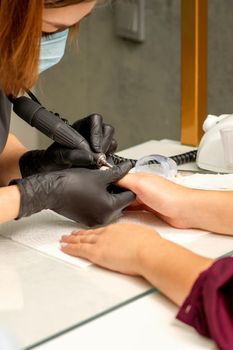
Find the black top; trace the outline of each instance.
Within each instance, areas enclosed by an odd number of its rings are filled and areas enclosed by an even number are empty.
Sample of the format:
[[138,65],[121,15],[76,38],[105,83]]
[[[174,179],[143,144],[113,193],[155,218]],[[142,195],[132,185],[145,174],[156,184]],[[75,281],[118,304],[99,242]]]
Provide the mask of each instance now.
[[1,154],[3,150],[7,141],[8,136],[9,132],[10,121],[11,115],[11,104],[7,98],[1,90],[0,91],[0,152]]

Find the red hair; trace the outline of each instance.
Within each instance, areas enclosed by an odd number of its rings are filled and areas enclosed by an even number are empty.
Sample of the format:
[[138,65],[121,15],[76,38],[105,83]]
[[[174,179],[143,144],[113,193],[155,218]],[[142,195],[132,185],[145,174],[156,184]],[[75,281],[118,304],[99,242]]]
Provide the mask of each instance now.
[[38,64],[39,58],[40,42],[42,31],[42,17],[43,7],[59,7],[68,6],[73,4],[82,2],[87,0],[0,0],[0,87],[7,95],[12,93],[12,94],[16,95],[22,90],[30,89],[36,82],[38,75]]

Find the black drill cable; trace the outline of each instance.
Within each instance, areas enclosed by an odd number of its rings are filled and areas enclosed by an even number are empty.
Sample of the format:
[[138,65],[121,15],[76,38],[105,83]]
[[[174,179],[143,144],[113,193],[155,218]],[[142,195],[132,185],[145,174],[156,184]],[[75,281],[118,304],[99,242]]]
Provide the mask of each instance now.
[[36,102],[41,105],[40,101],[39,101],[35,95],[29,90],[26,91],[29,97]]
[[[197,152],[197,150],[193,150],[185,153],[169,157],[175,161],[177,165],[181,165],[186,163],[193,162],[196,160]],[[123,157],[121,157],[115,154],[110,154],[109,156],[113,161],[115,165],[116,165],[124,161],[130,161],[134,167],[137,161],[138,160],[132,159],[127,159]],[[154,164],[158,163],[156,160],[152,161],[151,159],[150,164]]]

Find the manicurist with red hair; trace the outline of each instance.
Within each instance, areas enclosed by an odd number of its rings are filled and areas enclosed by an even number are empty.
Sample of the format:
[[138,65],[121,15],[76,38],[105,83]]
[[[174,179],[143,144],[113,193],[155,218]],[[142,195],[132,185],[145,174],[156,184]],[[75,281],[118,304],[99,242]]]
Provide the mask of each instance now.
[[75,31],[81,20],[91,12],[98,1],[88,0],[0,0],[0,134],[0,223],[13,219],[25,217],[45,209],[50,209],[66,217],[90,226],[106,223],[119,216],[121,212],[133,200],[134,196],[130,190],[120,193],[109,193],[107,189],[109,185],[124,176],[130,170],[130,164],[125,163],[106,170],[104,177],[102,172],[93,168],[93,153],[111,153],[116,149],[116,142],[113,138],[114,131],[112,127],[104,123],[101,116],[95,114],[75,122],[73,126],[85,139],[79,149],[71,150],[54,143],[46,150],[28,151],[14,135],[9,134],[11,106],[7,96],[17,96],[32,87],[36,82],[39,73],[58,63],[64,54],[66,44],[69,33]]

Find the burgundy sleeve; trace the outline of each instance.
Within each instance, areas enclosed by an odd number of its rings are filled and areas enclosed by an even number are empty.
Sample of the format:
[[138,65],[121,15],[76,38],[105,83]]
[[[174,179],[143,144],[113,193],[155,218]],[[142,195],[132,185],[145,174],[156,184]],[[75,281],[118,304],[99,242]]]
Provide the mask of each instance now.
[[225,257],[214,262],[212,266],[202,273],[200,275],[194,284],[190,293],[181,307],[178,313],[177,318],[183,322],[193,327],[202,335],[212,338],[216,343],[220,349],[225,350],[233,349],[233,257]]

